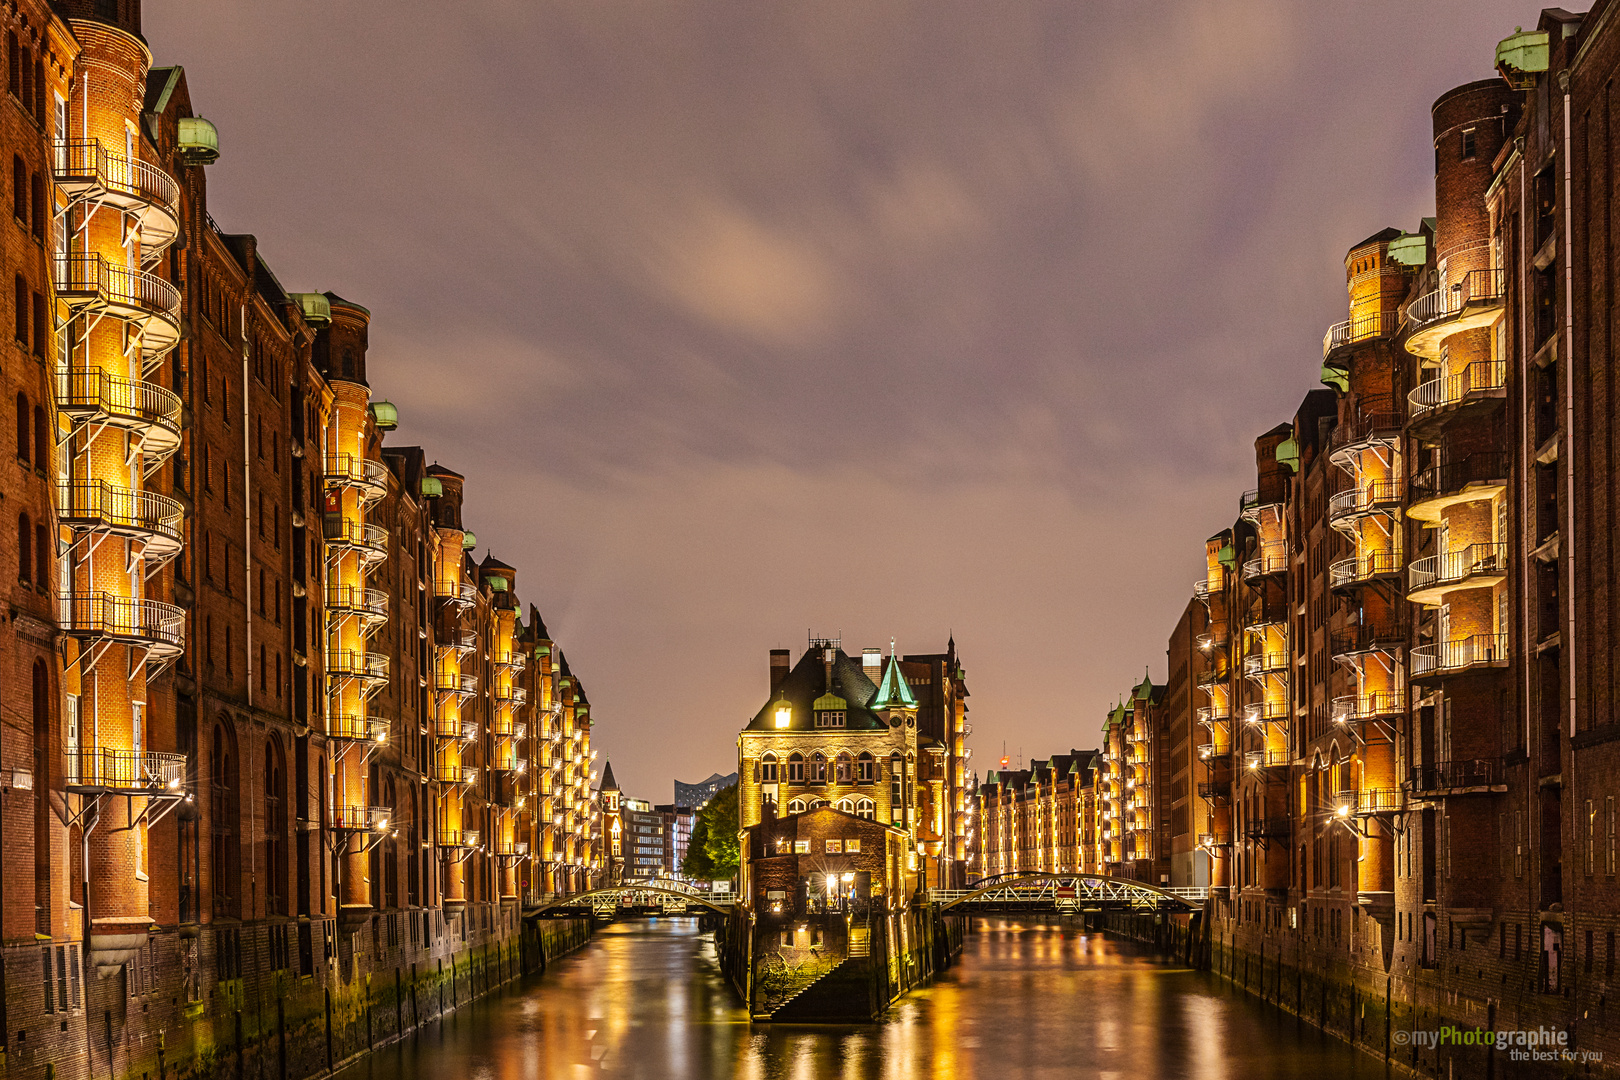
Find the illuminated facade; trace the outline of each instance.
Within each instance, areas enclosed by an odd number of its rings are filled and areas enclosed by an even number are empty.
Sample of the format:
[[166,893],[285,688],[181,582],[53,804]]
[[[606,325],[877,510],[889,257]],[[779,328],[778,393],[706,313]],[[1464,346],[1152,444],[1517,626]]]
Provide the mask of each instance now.
[[[744,829],[770,817],[786,817],[826,805],[904,830],[913,845],[908,868],[931,884],[958,881],[966,871],[966,837],[961,826],[969,819],[960,763],[965,761],[965,686],[952,643],[945,654],[903,658],[868,649],[859,662],[845,654],[836,639],[813,639],[796,667],[789,668],[789,654],[781,649],[771,653],[771,698],[739,736],[739,823]],[[919,680],[921,694],[912,688],[911,678]]]
[[[7,43],[0,129],[11,151],[15,226],[0,241],[14,276],[11,351],[0,366],[17,438],[5,480],[11,616],[0,628],[3,783],[5,867],[33,866],[32,889],[8,888],[0,899],[6,1067],[65,1077],[193,1072],[231,1045],[238,1070],[274,1070],[277,1021],[243,1002],[280,1002],[290,1075],[307,1075],[366,1047],[366,1006],[408,992],[434,999],[411,1023],[465,999],[466,968],[488,956],[517,971],[525,903],[589,887],[600,875],[591,798],[589,705],[533,607],[523,618],[512,566],[470,556],[476,542],[461,522],[461,476],[427,463],[420,448],[385,446],[397,412],[370,391],[367,309],[335,294],[285,292],[251,235],[224,233],[208,214],[206,168],[220,153],[214,125],[194,114],[183,70],[153,65],[134,0],[23,1],[0,13]],[[560,925],[544,932],[553,951],[573,931]],[[402,1019],[390,1003],[377,1038]]]
[[980,830],[978,858],[973,867],[973,878],[1046,872],[1101,873],[1100,853],[1095,845],[1098,829],[1094,775],[1101,766],[1099,751],[1075,750],[1032,763],[1028,770],[993,770],[978,788],[975,801]]

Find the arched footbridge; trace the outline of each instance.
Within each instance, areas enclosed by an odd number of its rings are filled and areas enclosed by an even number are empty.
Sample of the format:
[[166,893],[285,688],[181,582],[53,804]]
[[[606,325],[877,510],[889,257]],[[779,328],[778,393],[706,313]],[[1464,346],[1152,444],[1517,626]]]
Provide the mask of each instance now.
[[1209,890],[1205,887],[1163,888],[1126,879],[1088,874],[1036,874],[1032,875],[1007,875],[982,881],[967,889],[931,889],[928,896],[942,915],[1068,913],[1188,913],[1202,911]]
[[607,886],[582,893],[549,899],[527,909],[524,914],[531,918],[575,918],[588,916],[605,919],[621,916],[678,915],[706,912],[725,915],[734,908],[735,898],[727,894],[716,894],[672,880],[659,879],[654,881]]

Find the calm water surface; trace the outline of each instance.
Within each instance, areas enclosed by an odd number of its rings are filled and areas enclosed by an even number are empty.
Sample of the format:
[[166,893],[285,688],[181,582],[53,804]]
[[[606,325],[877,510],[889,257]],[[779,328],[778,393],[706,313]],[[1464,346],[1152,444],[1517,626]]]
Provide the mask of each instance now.
[[508,987],[341,1074],[342,1080],[540,1080],[581,1077],[688,1078],[733,1077],[772,1080],[1080,1077],[1152,1080],[1191,1078],[1366,1080],[1384,1076],[1383,1065],[1229,988],[1213,977],[1165,962],[1136,944],[1063,926],[988,920],[969,936],[963,959],[929,989],[906,998],[881,1024],[864,1027],[751,1026],[719,972],[710,935],[700,934],[693,919],[613,924],[583,950],[553,965],[548,974]]

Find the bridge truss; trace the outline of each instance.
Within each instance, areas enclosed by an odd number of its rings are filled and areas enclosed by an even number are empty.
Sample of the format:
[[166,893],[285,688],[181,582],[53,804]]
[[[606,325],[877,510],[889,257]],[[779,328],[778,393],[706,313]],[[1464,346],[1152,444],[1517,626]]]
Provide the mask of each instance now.
[[671,915],[694,914],[703,911],[728,915],[736,901],[729,895],[717,895],[674,880],[657,879],[653,881],[608,886],[586,892],[548,900],[526,913],[530,917],[557,918],[590,916],[609,920],[617,915]]
[[959,890],[931,889],[928,896],[944,915],[1099,912],[1154,913],[1188,913],[1202,911],[1208,888],[1161,888],[1125,879],[1085,874],[1060,874],[1052,875],[1004,875],[978,883],[975,888]]

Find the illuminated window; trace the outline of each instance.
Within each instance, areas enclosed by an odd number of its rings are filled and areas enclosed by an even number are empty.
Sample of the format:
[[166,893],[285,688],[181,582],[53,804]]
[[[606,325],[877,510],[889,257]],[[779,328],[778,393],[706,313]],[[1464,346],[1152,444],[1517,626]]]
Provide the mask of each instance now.
[[778,767],[774,754],[768,753],[760,760],[760,781],[764,783],[777,783]]
[[817,750],[810,759],[810,774],[809,778],[811,783],[822,784],[826,783],[827,777],[827,763],[823,754]]
[[836,759],[834,776],[836,783],[847,784],[851,782],[852,770],[851,771],[852,760],[848,752],[840,752]]
[[[863,798],[857,803],[855,812],[858,817],[869,820],[874,820],[876,807],[874,801],[868,798]],[[848,849],[852,851],[858,850],[858,846]],[[851,842],[858,845],[858,841]]]
[[857,759],[856,765],[858,782],[864,784],[873,783],[875,775],[875,761],[869,752],[863,751]]
[[824,710],[816,713],[816,723],[819,728],[844,728],[846,714],[844,710]]

